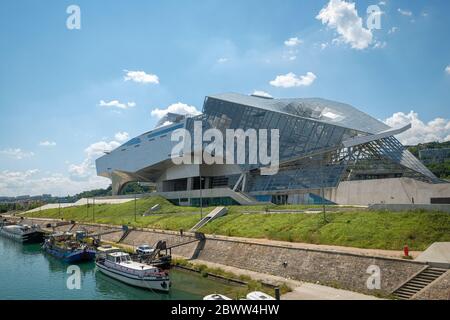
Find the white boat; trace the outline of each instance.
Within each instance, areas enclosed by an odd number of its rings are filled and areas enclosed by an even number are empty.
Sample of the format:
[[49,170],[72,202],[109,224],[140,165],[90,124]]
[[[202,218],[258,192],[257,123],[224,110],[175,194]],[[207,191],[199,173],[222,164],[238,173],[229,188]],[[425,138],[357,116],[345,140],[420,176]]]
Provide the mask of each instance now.
[[273,297],[265,293],[258,291],[255,291],[248,293],[246,297],[249,300],[275,300]]
[[0,235],[23,243],[38,243],[43,241],[43,233],[39,226],[35,225],[30,226],[28,225],[3,225],[0,229]]
[[134,286],[157,291],[168,292],[170,288],[170,280],[168,274],[160,270],[159,268],[138,262],[132,261],[129,254],[121,251],[117,251],[117,248],[112,247],[106,248],[99,247],[98,250],[99,254],[96,263],[98,270],[106,275],[125,283]]
[[232,299],[224,295],[218,294],[210,294],[212,295],[208,295],[203,298],[203,300],[232,300]]

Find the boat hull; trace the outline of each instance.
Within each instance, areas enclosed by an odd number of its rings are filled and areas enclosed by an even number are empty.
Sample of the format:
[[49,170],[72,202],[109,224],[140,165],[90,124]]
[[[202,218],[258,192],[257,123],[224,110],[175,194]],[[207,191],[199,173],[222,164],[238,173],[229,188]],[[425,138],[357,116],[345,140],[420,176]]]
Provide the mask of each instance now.
[[146,289],[158,291],[163,292],[169,292],[170,286],[170,281],[168,277],[161,279],[156,278],[152,277],[141,278],[115,270],[106,266],[100,262],[96,262],[96,265],[99,271],[106,275],[129,285]]
[[95,258],[95,251],[91,250],[77,250],[73,252],[64,252],[59,250],[46,247],[44,247],[45,252],[46,252],[51,255],[68,263],[76,263],[80,262],[93,261]]

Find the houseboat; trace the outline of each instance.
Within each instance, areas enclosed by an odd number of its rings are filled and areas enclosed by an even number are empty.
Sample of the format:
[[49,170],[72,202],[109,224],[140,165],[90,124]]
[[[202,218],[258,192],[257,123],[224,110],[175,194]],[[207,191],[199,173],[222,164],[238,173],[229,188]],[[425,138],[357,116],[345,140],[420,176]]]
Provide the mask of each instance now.
[[97,252],[96,265],[99,271],[108,276],[115,279],[130,285],[156,291],[164,292],[168,292],[170,288],[170,281],[168,273],[164,272],[160,269],[156,267],[138,262],[132,261],[130,255],[111,246],[97,248]]
[[4,225],[0,226],[0,235],[14,240],[23,243],[27,244],[32,243],[41,243],[44,238],[44,234],[38,225],[33,225],[31,226],[24,224],[25,225],[15,224],[13,225]]

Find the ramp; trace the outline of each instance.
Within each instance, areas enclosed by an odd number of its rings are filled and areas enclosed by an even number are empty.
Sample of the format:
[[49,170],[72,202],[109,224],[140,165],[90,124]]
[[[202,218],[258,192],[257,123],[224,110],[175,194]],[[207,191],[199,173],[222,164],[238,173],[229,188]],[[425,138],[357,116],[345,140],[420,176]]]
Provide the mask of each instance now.
[[435,242],[418,256],[415,260],[417,261],[426,262],[431,265],[437,267],[450,269],[450,242]]
[[217,207],[213,210],[206,216],[198,222],[195,226],[190,229],[191,232],[195,232],[196,231],[200,228],[202,227],[210,221],[217,218],[222,216],[226,214],[228,210],[226,207]]

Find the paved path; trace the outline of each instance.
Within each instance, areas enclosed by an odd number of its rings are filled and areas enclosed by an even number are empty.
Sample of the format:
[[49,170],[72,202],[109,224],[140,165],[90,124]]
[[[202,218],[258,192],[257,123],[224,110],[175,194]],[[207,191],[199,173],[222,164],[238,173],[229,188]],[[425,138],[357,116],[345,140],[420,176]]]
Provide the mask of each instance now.
[[378,300],[379,298],[355,292],[325,286],[316,284],[302,282],[262,273],[247,270],[196,259],[194,260],[189,260],[190,263],[207,265],[208,267],[219,268],[225,271],[230,272],[236,275],[245,275],[255,280],[273,285],[279,285],[284,283],[293,289],[293,291],[285,294],[280,298],[283,300]]
[[308,283],[301,283],[303,284],[297,287],[291,292],[285,294],[280,298],[283,300],[381,300],[376,297],[354,292],[320,285]]

